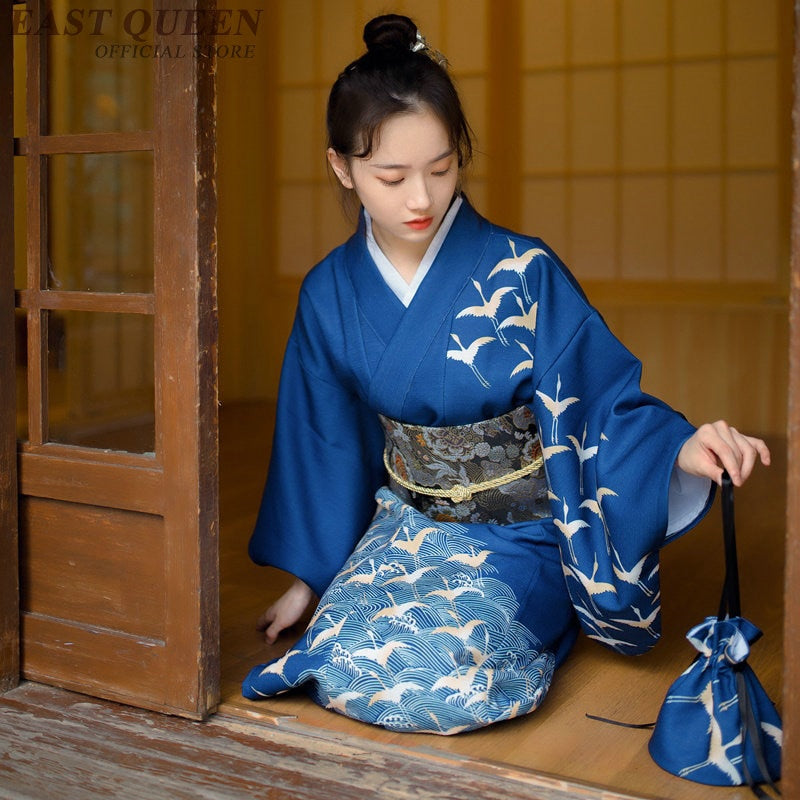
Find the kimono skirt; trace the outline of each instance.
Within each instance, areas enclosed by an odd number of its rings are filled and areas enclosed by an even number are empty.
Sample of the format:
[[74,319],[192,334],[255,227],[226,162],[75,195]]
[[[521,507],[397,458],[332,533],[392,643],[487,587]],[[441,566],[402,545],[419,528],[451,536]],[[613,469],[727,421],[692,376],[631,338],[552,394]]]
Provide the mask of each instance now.
[[281,659],[254,667],[243,682],[244,696],[258,700],[302,685],[319,705],[392,730],[453,734],[524,714],[538,708],[550,685],[554,669],[563,660],[575,638],[576,626],[550,513],[540,443],[533,415],[526,406],[498,418],[469,425],[438,428],[406,425],[381,417],[387,440],[385,459],[391,485],[378,490],[376,518],[324,594],[303,637]]

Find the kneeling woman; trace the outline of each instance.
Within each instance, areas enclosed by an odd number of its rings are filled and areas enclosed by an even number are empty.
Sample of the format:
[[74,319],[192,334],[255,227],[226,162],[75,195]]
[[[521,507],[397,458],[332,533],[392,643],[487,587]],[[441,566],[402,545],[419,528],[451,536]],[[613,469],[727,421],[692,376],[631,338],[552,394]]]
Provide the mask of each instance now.
[[317,595],[320,602],[303,637],[281,659],[255,667],[244,680],[244,695],[257,700],[304,684],[318,704],[394,730],[451,734],[526,713],[538,707],[581,625],[588,635],[625,654],[650,648],[659,634],[658,549],[693,526],[707,510],[724,466],[739,485],[759,458],[769,463],[767,446],[721,422],[695,429],[684,417],[639,389],[640,364],[612,335],[559,258],[541,240],[495,226],[478,214],[458,188],[461,171],[471,158],[470,132],[459,99],[438,53],[429,50],[410,19],[393,15],[373,19],[365,28],[366,53],[343,71],[331,89],[328,107],[329,162],[342,185],[362,206],[356,233],[311,270],[304,282],[282,372],[274,446],[264,498],[249,550],[253,560],[289,571],[297,580],[260,620],[269,642],[298,619]]

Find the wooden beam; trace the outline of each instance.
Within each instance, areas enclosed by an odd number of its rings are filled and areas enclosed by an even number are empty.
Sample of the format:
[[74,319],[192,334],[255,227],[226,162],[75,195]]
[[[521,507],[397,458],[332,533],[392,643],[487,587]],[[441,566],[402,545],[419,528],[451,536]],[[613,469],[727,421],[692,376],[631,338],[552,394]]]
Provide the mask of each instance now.
[[155,303],[153,294],[89,292],[28,289],[16,292],[18,308],[39,310],[86,311],[151,315],[155,314]]
[[[68,154],[117,153],[122,152],[149,151],[153,150],[153,136],[151,131],[138,131],[134,132],[45,135],[38,138],[38,152],[43,155]],[[16,155],[29,155],[30,145],[27,137],[22,137],[16,141]]]

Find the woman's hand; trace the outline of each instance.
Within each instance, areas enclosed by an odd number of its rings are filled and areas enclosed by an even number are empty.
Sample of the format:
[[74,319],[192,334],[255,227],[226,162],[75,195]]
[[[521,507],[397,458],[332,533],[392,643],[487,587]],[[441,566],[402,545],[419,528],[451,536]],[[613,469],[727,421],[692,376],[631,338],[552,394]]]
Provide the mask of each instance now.
[[315,596],[314,591],[300,579],[296,579],[290,587],[281,597],[262,614],[257,623],[257,629],[264,631],[267,644],[273,644],[281,632],[295,624],[301,617]]
[[678,454],[677,465],[690,474],[710,478],[720,485],[723,469],[727,471],[734,485],[740,486],[748,479],[758,457],[765,466],[770,464],[770,453],[766,444],[760,439],[744,435],[721,420],[716,422],[702,425],[696,431],[684,444]]

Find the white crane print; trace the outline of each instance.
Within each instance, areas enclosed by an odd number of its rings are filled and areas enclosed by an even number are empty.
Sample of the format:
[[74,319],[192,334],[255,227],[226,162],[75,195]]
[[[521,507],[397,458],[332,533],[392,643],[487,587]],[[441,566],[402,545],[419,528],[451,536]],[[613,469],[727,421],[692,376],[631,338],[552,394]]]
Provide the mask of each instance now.
[[507,317],[497,326],[499,332],[508,327],[519,327],[527,330],[535,336],[538,305],[538,302],[534,302],[526,312],[523,302],[516,293],[514,297],[521,311],[521,315],[515,315]]
[[516,247],[514,242],[510,237],[506,237],[511,249],[512,257],[506,258],[497,263],[487,277],[490,278],[503,271],[511,271],[515,273],[519,276],[525,301],[529,304],[532,302],[528,289],[525,273],[527,268],[536,256],[541,255],[547,255],[546,251],[537,247],[529,249],[518,256],[516,252]]
[[391,594],[387,591],[387,595],[392,605],[385,607],[372,616],[369,620],[374,621],[381,618],[387,617],[392,619],[401,617],[407,613],[410,609],[424,607],[423,603],[416,601],[409,601],[397,604]]
[[588,423],[585,423],[584,430],[580,443],[575,436],[568,434],[567,437],[572,443],[579,460],[579,488],[580,494],[583,498],[584,492],[584,483],[583,479],[584,469],[584,463],[594,457],[598,451],[598,446],[585,447],[585,443]]
[[652,624],[656,621],[660,613],[660,607],[656,606],[647,617],[643,617],[641,611],[636,607],[632,607],[632,610],[636,616],[636,620],[625,619],[621,618],[612,618],[613,622],[621,623],[631,627],[643,628],[654,637],[656,632],[652,629]]
[[[347,619],[347,615],[345,615],[338,623],[334,624],[329,628],[325,629],[315,636],[313,640],[308,646],[307,651],[309,652],[319,645],[326,641],[339,635]],[[330,615],[326,613],[323,617],[331,622],[333,621]]]
[[596,580],[596,576],[598,569],[598,562],[595,555],[593,570],[591,576],[586,575],[576,568],[571,566],[562,565],[564,574],[573,577],[579,581],[586,592],[589,600],[599,616],[599,610],[594,602],[593,597],[600,594],[609,593],[617,594],[616,588],[613,584]]
[[390,540],[392,548],[402,550],[414,556],[417,555],[426,537],[439,529],[431,526],[420,529],[412,539],[408,527],[404,526],[402,529],[408,539],[404,540],[399,539],[396,535]]
[[579,401],[579,397],[568,397],[563,399],[559,397],[562,385],[560,373],[557,376],[557,381],[555,397],[553,398],[538,390],[536,392],[542,401],[546,409],[552,414],[551,435],[551,444],[558,444],[558,421],[561,414],[571,405]]
[[580,507],[587,508],[598,516],[603,526],[606,544],[607,553],[611,555],[610,534],[602,507],[602,501],[603,497],[608,496],[618,497],[617,493],[606,487],[598,487],[595,499],[590,498],[581,502]]
[[622,562],[616,550],[612,548],[614,558],[619,565],[612,563],[613,571],[618,579],[627,583],[638,586],[641,591],[649,597],[652,597],[654,593],[641,579],[644,566],[650,554],[644,556],[629,570],[624,569]]
[[464,347],[459,338],[456,334],[450,333],[451,337],[458,346],[459,350],[449,349],[446,354],[447,358],[463,363],[470,367],[476,377],[484,388],[489,388],[490,384],[480,373],[474,363],[475,358],[480,348],[489,343],[495,341],[495,337],[480,337],[474,340],[468,347]]
[[381,666],[386,667],[390,656],[395,651],[399,649],[406,649],[410,646],[400,641],[391,641],[386,643],[379,647],[375,646],[374,636],[370,630],[370,634],[373,641],[373,646],[361,648],[352,652],[353,657],[362,657],[380,664]]
[[529,358],[525,359],[517,364],[511,372],[509,377],[513,377],[519,373],[528,370],[532,370],[534,362],[533,354],[525,343],[515,340],[521,349],[527,354]]
[[303,651],[297,650],[289,650],[286,654],[277,660],[267,665],[260,675],[275,674],[282,678],[284,677],[284,671],[287,661],[293,656],[301,653]]
[[409,681],[401,681],[388,688],[380,680],[379,676],[375,673],[370,672],[371,675],[384,685],[384,689],[373,694],[368,703],[369,707],[378,702],[387,702],[395,704],[399,703],[403,695],[408,692],[414,691],[418,691],[424,688],[422,685]]
[[330,697],[325,707],[332,710],[335,710],[343,714],[346,714],[347,702],[363,697],[365,696],[361,693],[356,691],[345,691],[334,697]]
[[473,619],[460,626],[441,626],[433,629],[432,633],[446,633],[466,643],[469,639],[477,626],[486,624],[483,620]]
[[581,519],[576,519],[572,521],[568,521],[569,507],[565,499],[562,499],[564,516],[563,521],[556,518],[552,519],[555,525],[567,539],[568,546],[573,563],[578,564],[572,544],[572,537],[582,529],[590,527],[588,523]]
[[669,696],[666,702],[684,702],[701,704],[709,717],[709,726],[707,730],[710,736],[708,757],[705,761],[685,767],[678,773],[682,778],[699,769],[712,765],[724,773],[734,785],[739,783],[741,779],[739,770],[730,759],[727,754],[728,749],[739,746],[742,740],[741,733],[725,744],[722,740],[722,731],[714,715],[714,703],[712,681],[710,680],[698,696]]
[[509,292],[514,291],[512,287],[502,287],[493,292],[489,301],[485,297],[481,285],[476,279],[471,280],[478,293],[482,301],[482,305],[471,306],[464,309],[457,314],[455,318],[468,317],[488,318],[493,325],[498,338],[503,346],[508,346],[508,342],[501,330],[497,320],[497,314],[503,296]]
[[475,553],[475,548],[471,548],[471,553],[458,553],[451,556],[446,559],[447,562],[457,562],[476,569],[480,568],[492,551],[483,548],[480,552]]

